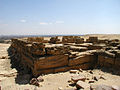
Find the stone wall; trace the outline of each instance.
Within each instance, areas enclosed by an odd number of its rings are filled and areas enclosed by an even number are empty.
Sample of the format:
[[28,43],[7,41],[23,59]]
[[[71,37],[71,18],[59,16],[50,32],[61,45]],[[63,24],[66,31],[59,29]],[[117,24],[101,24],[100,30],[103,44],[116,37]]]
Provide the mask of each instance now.
[[33,75],[36,76],[40,75],[41,74],[55,73],[60,72],[67,71],[71,69],[92,69],[96,67],[96,66],[105,67],[116,68],[120,68],[120,44],[119,40],[100,40],[96,37],[91,37],[86,41],[78,36],[64,36],[62,39],[62,41],[56,37],[51,37],[50,41],[44,40],[44,38],[42,37],[38,37],[22,39],[12,39],[11,49],[10,50],[12,58],[18,67],[27,68],[31,70]]

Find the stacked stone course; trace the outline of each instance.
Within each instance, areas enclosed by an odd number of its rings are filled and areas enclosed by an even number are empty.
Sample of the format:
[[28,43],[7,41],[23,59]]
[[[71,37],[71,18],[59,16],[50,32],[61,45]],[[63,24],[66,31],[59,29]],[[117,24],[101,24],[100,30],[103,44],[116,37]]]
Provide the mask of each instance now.
[[72,69],[90,69],[96,67],[96,66],[114,68],[120,68],[120,44],[119,40],[100,40],[96,37],[89,37],[85,42],[84,39],[78,36],[63,36],[61,41],[58,37],[51,37],[51,39],[49,41],[44,39],[43,37],[37,37],[22,39],[12,39],[11,49],[10,50],[12,54],[11,56],[12,56],[14,61],[18,67],[22,65],[23,68],[29,68],[34,76],[37,76],[41,74],[54,73],[65,71]]

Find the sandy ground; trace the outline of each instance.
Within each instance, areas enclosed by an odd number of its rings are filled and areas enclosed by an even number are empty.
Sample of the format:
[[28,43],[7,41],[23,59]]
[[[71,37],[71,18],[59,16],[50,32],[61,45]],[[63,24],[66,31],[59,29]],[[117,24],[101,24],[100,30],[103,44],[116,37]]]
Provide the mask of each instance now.
[[[10,44],[0,44],[0,57],[4,56],[8,58],[4,59],[0,59],[0,86],[1,90],[63,90],[72,88],[76,88],[71,86],[70,86],[68,82],[68,80],[70,80],[72,75],[74,74],[70,74],[69,71],[67,72],[53,74],[43,75],[44,82],[40,82],[40,87],[38,87],[33,85],[27,84],[29,83],[25,84],[20,84],[18,80],[18,82],[16,82],[16,78],[18,78],[17,75],[18,74],[16,69],[15,68],[11,68],[10,58],[9,60],[8,57],[9,57],[8,54],[7,49],[9,48]],[[106,80],[100,79],[100,80],[95,82],[94,84],[96,85],[100,84],[111,85],[119,85],[120,87],[120,76],[118,75],[117,75],[102,71],[102,70],[95,69],[94,71],[93,69],[94,74],[90,74],[89,71],[85,71],[82,73],[79,74],[83,74],[87,77],[92,78],[93,76],[102,75],[103,75]],[[118,39],[120,36],[120,35],[117,37]],[[22,80],[21,78],[20,83]],[[86,82],[88,82],[87,79]],[[103,37],[102,35],[101,37]],[[24,82],[24,79],[23,80]]]
[[109,40],[115,39],[119,39],[120,41],[120,34],[91,34],[89,35],[90,34],[82,36],[82,37],[86,39],[90,36],[94,36],[99,38],[100,39],[111,39]]

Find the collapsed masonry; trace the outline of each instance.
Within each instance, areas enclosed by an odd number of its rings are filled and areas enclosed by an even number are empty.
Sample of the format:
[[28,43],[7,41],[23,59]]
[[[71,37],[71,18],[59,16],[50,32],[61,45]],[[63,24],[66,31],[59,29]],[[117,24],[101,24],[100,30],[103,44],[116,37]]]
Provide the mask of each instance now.
[[29,68],[34,76],[37,76],[41,74],[55,73],[65,71],[67,71],[71,69],[80,69],[78,68],[85,69],[92,69],[96,67],[96,66],[112,68],[115,68],[119,70],[120,66],[120,41],[116,39],[114,40],[110,40],[104,39],[106,40],[100,40],[96,37],[89,37],[86,41],[82,38],[78,36],[63,36],[61,40],[57,37],[51,37],[50,40],[46,40],[42,37],[38,37],[19,39],[12,39],[12,42],[10,52],[12,53],[12,57],[18,66],[18,67],[22,65],[23,68]]

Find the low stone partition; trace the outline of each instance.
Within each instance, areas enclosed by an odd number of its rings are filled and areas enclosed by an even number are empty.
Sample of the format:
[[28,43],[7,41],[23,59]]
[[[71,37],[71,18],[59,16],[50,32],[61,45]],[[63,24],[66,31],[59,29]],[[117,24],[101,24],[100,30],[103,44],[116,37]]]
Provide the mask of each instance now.
[[[30,70],[35,77],[40,75],[43,74],[54,73],[67,71],[71,69],[92,69],[96,67],[96,66],[114,68],[120,68],[120,52],[119,45],[120,45],[119,41],[113,41],[115,42],[109,41],[107,42],[109,43],[103,42],[98,42],[101,41],[97,38],[95,38],[93,37],[88,40],[89,42],[89,43],[81,41],[79,41],[78,38],[81,40],[82,39],[78,37],[68,36],[64,36],[61,42],[58,38],[59,37],[51,37],[50,41],[47,41],[42,37],[27,38],[21,39],[12,39],[12,42],[10,50],[11,54],[11,56],[17,67],[20,67],[30,69]],[[68,43],[67,44],[67,40],[74,40]],[[77,39],[78,41],[76,44]],[[72,42],[74,41],[75,39],[75,42]],[[95,44],[94,42],[95,40]]]

